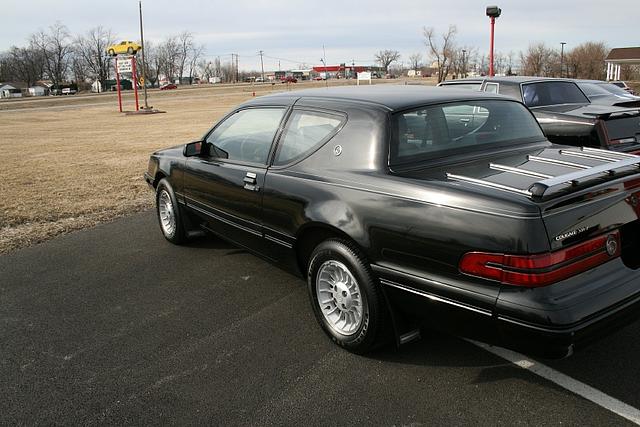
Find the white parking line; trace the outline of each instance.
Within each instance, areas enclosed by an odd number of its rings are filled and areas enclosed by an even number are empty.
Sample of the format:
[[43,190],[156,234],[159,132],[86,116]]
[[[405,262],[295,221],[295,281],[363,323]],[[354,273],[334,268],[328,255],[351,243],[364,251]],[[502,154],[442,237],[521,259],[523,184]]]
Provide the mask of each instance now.
[[590,386],[572,378],[545,365],[536,361],[532,360],[521,354],[504,348],[492,346],[487,344],[467,339],[467,341],[518,366],[552,382],[618,415],[627,419],[635,424],[640,425],[640,410],[614,398]]

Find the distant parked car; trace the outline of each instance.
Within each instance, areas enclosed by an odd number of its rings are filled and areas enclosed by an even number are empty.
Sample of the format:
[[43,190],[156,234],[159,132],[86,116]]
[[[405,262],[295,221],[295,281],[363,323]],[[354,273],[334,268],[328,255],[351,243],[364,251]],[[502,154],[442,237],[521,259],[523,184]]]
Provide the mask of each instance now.
[[177,89],[177,85],[171,83],[167,83],[161,86],[160,86],[159,90],[168,90]]
[[625,83],[627,82],[621,81],[610,81],[609,83],[619,87],[628,92],[634,95],[636,94],[634,90]]
[[640,107],[640,97],[633,95],[619,86],[608,82],[596,80],[575,80],[579,87],[585,94],[593,104],[611,105],[625,107]]
[[287,76],[281,79],[282,84],[283,83],[297,83],[297,78],[296,78],[292,76]]
[[[540,124],[548,139],[554,143],[640,153],[640,107],[606,105],[593,103],[573,79],[565,79],[519,76],[495,77],[483,79],[481,91],[505,95],[521,101],[530,109]],[[440,87],[451,87],[450,82],[443,82]],[[458,84],[467,79],[461,79],[454,81]],[[477,78],[469,81],[477,82]]]
[[77,92],[78,91],[74,89],[69,87],[66,87],[62,89],[61,92],[62,95],[75,95]]
[[138,51],[142,49],[142,46],[135,42],[131,41],[122,41],[121,43],[112,45],[107,48],[107,52],[109,56],[115,56],[119,54],[126,54],[133,55],[137,53]]

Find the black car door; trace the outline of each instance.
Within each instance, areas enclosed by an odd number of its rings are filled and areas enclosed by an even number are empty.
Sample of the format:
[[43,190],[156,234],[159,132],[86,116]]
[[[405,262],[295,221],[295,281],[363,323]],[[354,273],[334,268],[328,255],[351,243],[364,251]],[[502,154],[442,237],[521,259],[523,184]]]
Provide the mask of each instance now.
[[213,129],[205,139],[203,151],[207,154],[199,157],[192,157],[187,160],[184,177],[184,192],[187,206],[205,218],[210,229],[243,246],[261,251],[263,243],[263,233],[261,216],[263,188],[269,154],[274,137],[280,126],[286,110],[286,106],[267,106],[241,109],[228,116]]

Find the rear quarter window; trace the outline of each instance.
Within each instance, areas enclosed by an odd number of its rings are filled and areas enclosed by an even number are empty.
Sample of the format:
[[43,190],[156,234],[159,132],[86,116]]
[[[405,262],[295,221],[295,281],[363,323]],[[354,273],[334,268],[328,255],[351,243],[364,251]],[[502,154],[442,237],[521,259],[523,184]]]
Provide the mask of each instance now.
[[339,130],[346,118],[342,115],[308,110],[294,110],[291,115],[279,143],[273,164],[279,166],[287,164],[302,158],[327,141]]

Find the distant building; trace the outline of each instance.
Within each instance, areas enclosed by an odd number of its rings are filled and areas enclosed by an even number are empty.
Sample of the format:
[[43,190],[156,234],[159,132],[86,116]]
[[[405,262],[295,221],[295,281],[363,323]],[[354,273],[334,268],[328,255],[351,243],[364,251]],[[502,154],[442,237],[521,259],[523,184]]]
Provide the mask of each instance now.
[[45,96],[48,90],[48,89],[42,86],[37,85],[27,88],[27,93],[31,96]]
[[615,48],[611,50],[605,59],[605,63],[607,66],[607,81],[612,80],[620,80],[621,65],[640,65],[640,47],[627,47],[625,48]]
[[22,93],[21,90],[9,84],[4,84],[0,83],[0,98],[17,98],[22,97]]
[[358,73],[367,71],[372,73],[375,77],[381,77],[384,73],[382,67],[374,66],[359,66],[343,64],[338,65],[321,65],[312,67],[313,72],[323,78],[355,78]]

